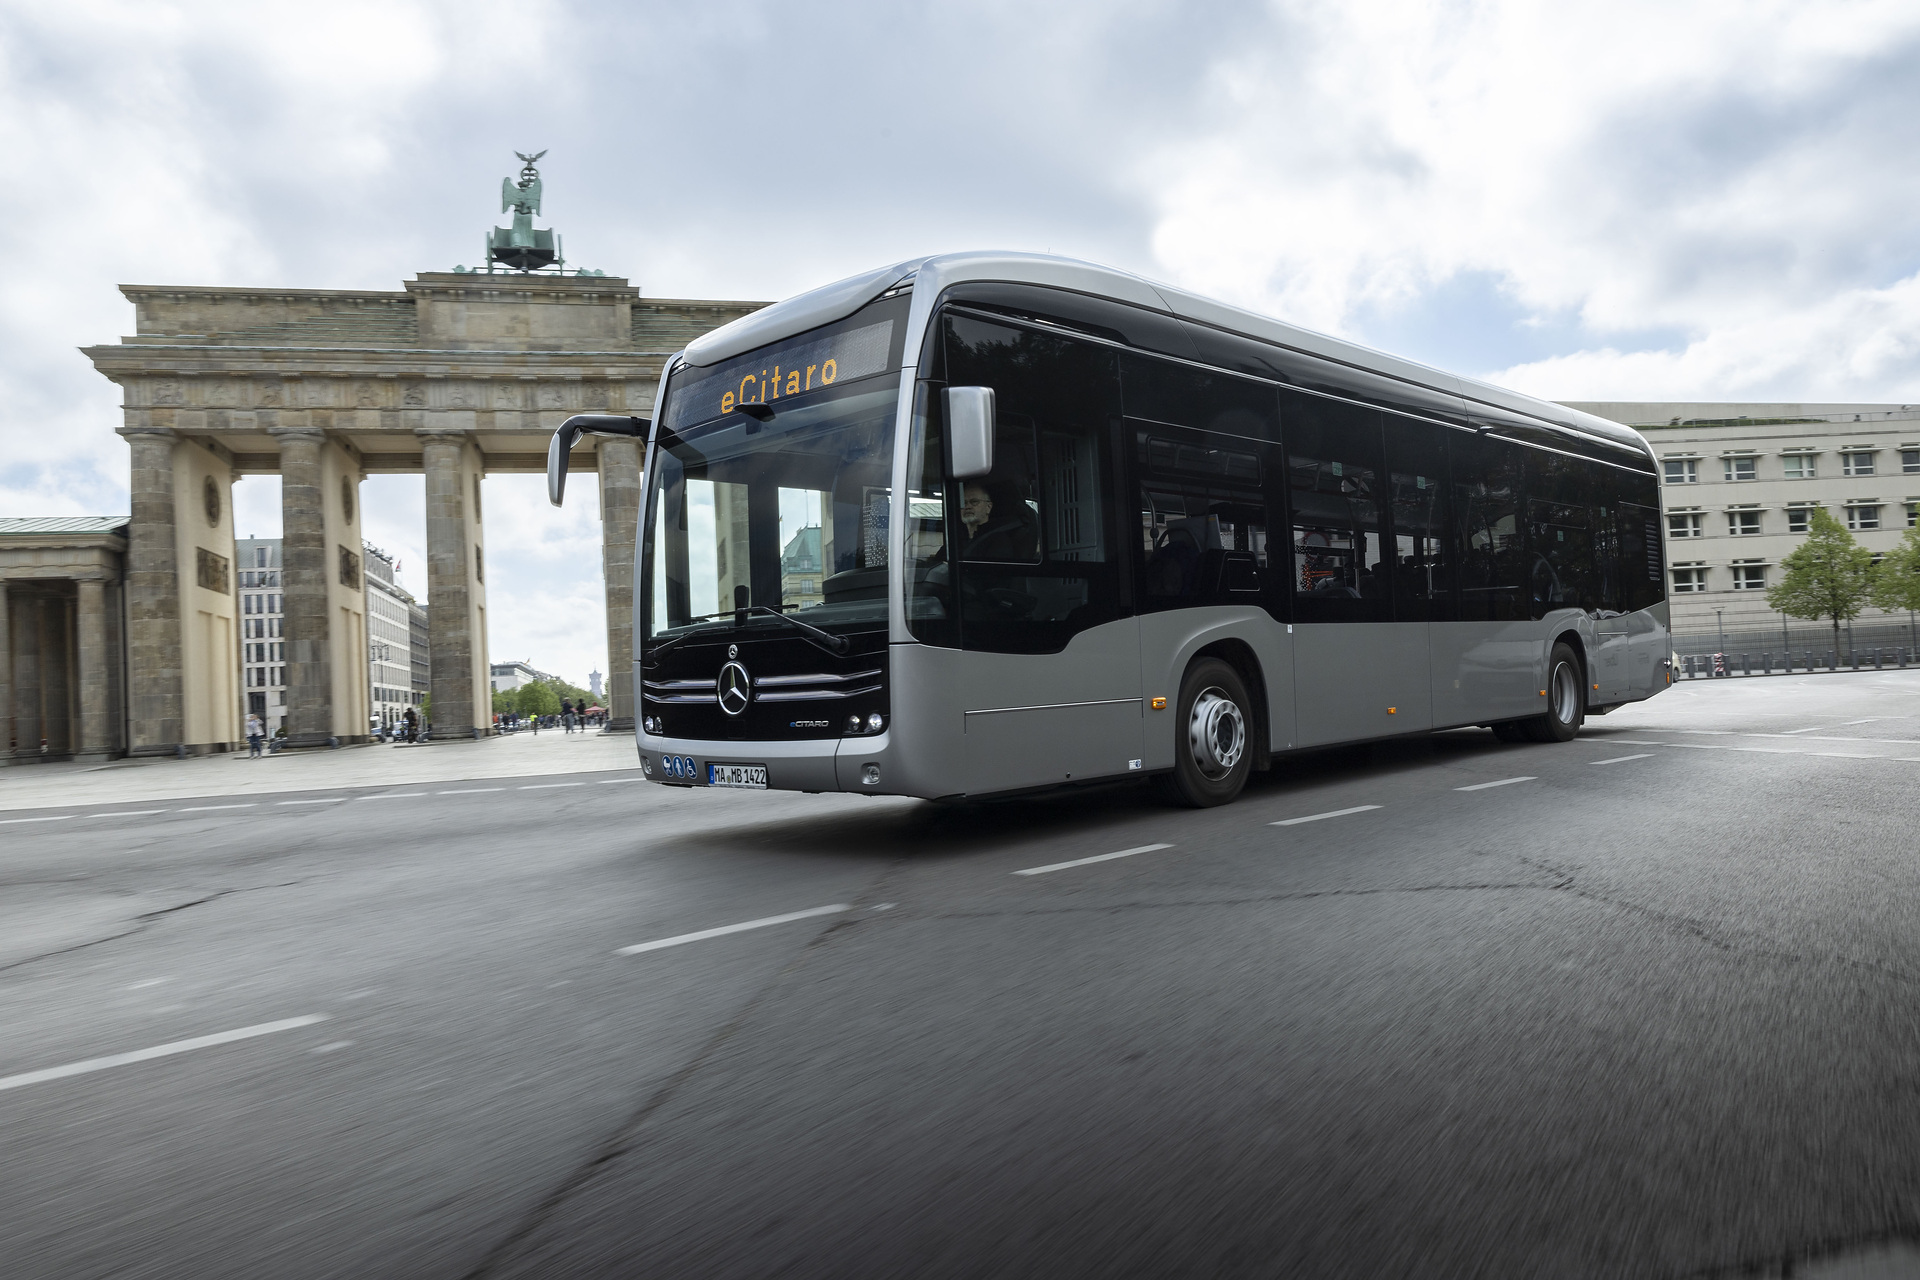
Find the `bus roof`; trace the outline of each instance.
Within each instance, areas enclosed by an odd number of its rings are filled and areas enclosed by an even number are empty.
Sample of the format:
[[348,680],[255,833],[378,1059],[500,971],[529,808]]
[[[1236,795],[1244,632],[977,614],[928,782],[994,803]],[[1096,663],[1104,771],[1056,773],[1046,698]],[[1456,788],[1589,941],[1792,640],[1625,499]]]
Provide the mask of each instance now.
[[680,355],[691,365],[706,366],[785,337],[845,318],[882,294],[911,280],[915,287],[915,317],[922,320],[946,287],[967,282],[1003,282],[1061,288],[1123,302],[1462,399],[1470,412],[1474,403],[1510,412],[1651,458],[1653,452],[1644,438],[1627,426],[1486,382],[1454,374],[1115,269],[1064,257],[1008,251],[969,251],[904,261],[848,278],[784,300],[698,337]]

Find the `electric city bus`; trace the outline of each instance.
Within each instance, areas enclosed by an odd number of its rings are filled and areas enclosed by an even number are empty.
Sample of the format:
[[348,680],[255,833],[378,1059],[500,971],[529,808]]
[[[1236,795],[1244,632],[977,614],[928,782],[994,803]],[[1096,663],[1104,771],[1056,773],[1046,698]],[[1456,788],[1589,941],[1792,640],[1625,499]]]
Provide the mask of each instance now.
[[634,607],[636,730],[642,770],[658,783],[966,799],[1139,777],[1190,806],[1222,805],[1284,753],[1462,726],[1487,726],[1505,740],[1566,741],[1593,715],[1666,688],[1671,654],[1654,455],[1632,429],[1096,266],[1049,256],[981,251],[902,263],[788,299],[699,337],[666,364],[651,420],[594,414],[569,419],[550,446],[549,498],[561,501],[569,451],[583,431],[646,439]]

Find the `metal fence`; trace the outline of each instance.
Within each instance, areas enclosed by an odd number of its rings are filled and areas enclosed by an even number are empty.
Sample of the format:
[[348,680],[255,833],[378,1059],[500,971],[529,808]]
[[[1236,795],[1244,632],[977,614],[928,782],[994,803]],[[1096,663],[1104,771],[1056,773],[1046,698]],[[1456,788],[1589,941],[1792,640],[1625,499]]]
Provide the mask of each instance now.
[[[1762,653],[1782,654],[1792,652],[1798,661],[1809,650],[1820,656],[1836,650],[1836,661],[1851,666],[1851,655],[1859,651],[1869,657],[1875,649],[1889,652],[1898,649],[1910,652],[1920,650],[1920,630],[1912,620],[1879,619],[1842,625],[1837,652],[1831,624],[1792,623],[1764,628],[1690,629],[1673,633],[1674,652],[1684,657],[1701,657],[1719,653],[1752,655],[1756,662]],[[1824,655],[1819,665],[1826,666]]]

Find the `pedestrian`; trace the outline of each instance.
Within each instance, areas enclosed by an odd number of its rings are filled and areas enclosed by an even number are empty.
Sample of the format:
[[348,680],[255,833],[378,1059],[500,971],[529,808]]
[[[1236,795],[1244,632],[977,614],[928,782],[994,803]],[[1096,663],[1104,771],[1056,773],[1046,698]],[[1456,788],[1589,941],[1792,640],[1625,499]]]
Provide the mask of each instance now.
[[575,720],[573,702],[568,698],[562,698],[562,718],[566,733],[570,734],[574,732]]
[[255,712],[249,711],[246,721],[246,734],[250,750],[250,758],[261,758],[264,738],[264,726]]
[[414,708],[409,706],[404,713],[404,737],[407,742],[417,741],[418,716]]

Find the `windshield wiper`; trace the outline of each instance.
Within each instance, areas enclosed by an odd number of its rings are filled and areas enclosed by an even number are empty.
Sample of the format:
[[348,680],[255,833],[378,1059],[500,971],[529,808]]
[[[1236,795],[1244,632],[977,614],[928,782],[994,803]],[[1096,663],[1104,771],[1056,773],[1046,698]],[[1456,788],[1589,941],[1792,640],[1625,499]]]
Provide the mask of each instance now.
[[[773,617],[801,631],[806,639],[836,656],[845,654],[850,648],[850,642],[846,637],[838,636],[788,616],[778,610],[763,606],[749,606],[743,609],[731,610],[690,619],[688,623],[710,622],[714,619],[732,616],[735,627],[744,626],[747,616],[756,614]],[[704,625],[660,641],[652,646],[651,653],[656,654],[689,639],[710,636],[722,632],[724,628]]]

